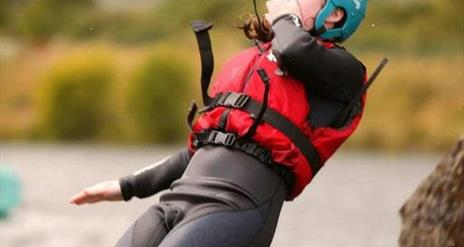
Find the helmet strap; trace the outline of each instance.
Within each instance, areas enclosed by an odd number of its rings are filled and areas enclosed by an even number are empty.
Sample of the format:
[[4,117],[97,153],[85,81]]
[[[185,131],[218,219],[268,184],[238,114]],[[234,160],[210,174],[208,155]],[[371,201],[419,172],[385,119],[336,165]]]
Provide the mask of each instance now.
[[259,26],[260,31],[263,32],[263,28],[262,24],[263,25],[260,18],[260,14],[259,14],[257,5],[256,0],[253,0],[253,2],[254,12],[257,18]]
[[322,27],[318,29],[315,26],[308,32],[312,35],[310,36],[318,37],[327,31],[326,27],[324,26],[322,26]]

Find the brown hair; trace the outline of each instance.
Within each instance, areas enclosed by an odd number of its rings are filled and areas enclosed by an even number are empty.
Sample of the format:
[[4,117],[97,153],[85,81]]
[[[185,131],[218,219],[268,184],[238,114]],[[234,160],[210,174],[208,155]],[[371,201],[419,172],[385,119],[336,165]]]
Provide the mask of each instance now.
[[262,42],[268,42],[272,40],[273,36],[271,29],[271,24],[263,17],[259,19],[255,15],[247,14],[242,17],[240,23],[235,26],[243,31],[246,37],[251,40],[258,40]]

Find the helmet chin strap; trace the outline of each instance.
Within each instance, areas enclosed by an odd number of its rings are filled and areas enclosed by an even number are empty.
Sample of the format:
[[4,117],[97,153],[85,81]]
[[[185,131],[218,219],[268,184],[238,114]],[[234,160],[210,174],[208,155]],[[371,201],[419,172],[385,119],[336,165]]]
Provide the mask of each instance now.
[[316,15],[314,19],[313,27],[307,32],[311,33],[309,34],[315,37],[318,37],[327,31],[325,25],[318,29],[316,27],[316,21],[317,17],[322,9],[326,5],[323,5],[321,9]]
[[257,18],[259,25],[260,32],[261,31],[263,31],[262,23],[260,17],[257,6],[256,0],[253,0],[254,12]]
[[309,32],[312,36],[317,37],[318,37],[322,34],[326,32],[327,30],[324,26],[318,29],[316,29],[315,24],[309,31]]

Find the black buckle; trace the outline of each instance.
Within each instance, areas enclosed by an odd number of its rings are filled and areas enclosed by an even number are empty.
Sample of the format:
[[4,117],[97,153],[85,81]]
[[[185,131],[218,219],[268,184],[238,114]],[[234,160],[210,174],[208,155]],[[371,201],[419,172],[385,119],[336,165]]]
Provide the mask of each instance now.
[[250,98],[250,96],[243,94],[232,92],[225,94],[220,96],[220,97],[217,104],[221,106],[236,108],[240,109],[243,108]]
[[236,135],[232,133],[226,133],[218,131],[211,131],[210,136],[209,134],[208,141],[206,142],[214,144],[223,145],[229,147],[233,146],[236,140]]
[[210,30],[213,26],[213,24],[211,23],[206,23],[205,21],[201,20],[194,20],[196,21],[191,21],[191,26],[195,33],[197,33]]

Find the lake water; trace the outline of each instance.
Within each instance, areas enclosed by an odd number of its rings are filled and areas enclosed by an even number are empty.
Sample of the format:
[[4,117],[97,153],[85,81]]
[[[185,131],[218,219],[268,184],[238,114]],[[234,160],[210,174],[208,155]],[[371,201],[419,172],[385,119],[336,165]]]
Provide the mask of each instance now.
[[[11,167],[21,177],[23,188],[23,201],[9,218],[0,222],[0,247],[53,247],[112,246],[132,222],[152,204],[157,200],[157,196],[143,200],[135,199],[129,202],[107,202],[89,206],[78,207],[68,204],[68,198],[84,187],[103,180],[116,179],[155,162],[175,151],[175,148],[157,147],[112,147],[69,145],[46,145],[2,144],[0,148],[1,165]],[[381,247],[397,246],[400,227],[399,209],[421,181],[432,171],[439,160],[441,156],[424,154],[339,153],[330,160],[304,192],[294,202],[285,203],[272,246],[313,247]]]

